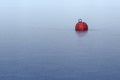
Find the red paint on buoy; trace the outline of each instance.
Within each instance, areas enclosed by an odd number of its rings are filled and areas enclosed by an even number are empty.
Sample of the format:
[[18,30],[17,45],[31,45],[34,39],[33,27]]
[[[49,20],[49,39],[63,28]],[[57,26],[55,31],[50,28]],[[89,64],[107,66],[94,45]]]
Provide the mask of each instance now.
[[75,30],[78,31],[87,31],[88,30],[88,26],[86,22],[82,22],[82,19],[79,19],[77,25],[76,23]]

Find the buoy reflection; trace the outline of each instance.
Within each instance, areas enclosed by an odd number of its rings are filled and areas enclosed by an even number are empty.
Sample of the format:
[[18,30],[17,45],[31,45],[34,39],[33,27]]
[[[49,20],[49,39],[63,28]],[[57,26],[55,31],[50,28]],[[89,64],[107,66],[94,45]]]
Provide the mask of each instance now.
[[88,31],[75,31],[75,32],[78,36],[79,37],[83,37],[87,35]]

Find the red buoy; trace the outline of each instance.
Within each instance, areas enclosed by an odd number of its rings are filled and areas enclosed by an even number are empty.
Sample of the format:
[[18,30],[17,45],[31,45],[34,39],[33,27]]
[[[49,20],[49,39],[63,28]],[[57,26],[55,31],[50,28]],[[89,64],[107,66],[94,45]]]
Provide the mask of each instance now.
[[88,25],[84,22],[82,22],[82,19],[79,19],[77,25],[76,23],[75,30],[78,31],[87,31],[88,29]]

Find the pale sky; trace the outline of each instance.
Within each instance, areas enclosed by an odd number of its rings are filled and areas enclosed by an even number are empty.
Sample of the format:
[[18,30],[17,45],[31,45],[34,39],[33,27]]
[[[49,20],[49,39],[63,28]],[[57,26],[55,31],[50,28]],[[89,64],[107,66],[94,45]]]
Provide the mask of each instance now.
[[41,7],[43,6],[44,7],[55,6],[53,7],[58,6],[70,7],[77,6],[85,6],[83,7],[88,6],[119,6],[120,1],[118,0],[1,0],[0,2],[0,6],[10,6],[8,7],[12,6],[17,7],[18,6],[22,7],[22,6],[26,7],[24,6],[36,6],[39,7],[37,6]]
[[[96,23],[100,23],[101,20],[108,18],[108,20],[110,19],[114,19],[119,18],[120,10],[119,12],[120,6],[120,0],[1,0],[0,3],[0,11],[1,9],[0,17],[4,19],[4,17],[7,17],[5,18],[12,17],[13,19],[13,16],[18,18],[20,15],[23,19],[24,18],[27,16],[27,20],[28,18],[30,22],[32,22],[36,23],[38,22],[33,20],[35,19],[39,21],[42,20],[41,22],[51,24],[53,25],[55,20],[56,20],[56,24],[61,23],[59,22],[63,23],[68,21],[69,23],[72,20],[76,20],[81,17],[83,18],[90,23],[94,20],[97,19],[98,19]],[[52,21],[54,22],[49,22]],[[2,22],[2,19],[1,20]]]

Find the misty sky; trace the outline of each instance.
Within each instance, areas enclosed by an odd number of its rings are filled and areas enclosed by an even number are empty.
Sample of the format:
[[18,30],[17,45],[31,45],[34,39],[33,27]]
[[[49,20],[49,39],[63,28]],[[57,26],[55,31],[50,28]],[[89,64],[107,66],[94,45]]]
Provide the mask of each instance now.
[[119,2],[120,2],[119,0],[1,0],[0,2],[0,6],[2,6],[6,7],[4,6],[9,7],[14,6],[15,7],[20,6],[18,7],[23,7],[24,6],[25,7],[30,6],[28,7],[32,6],[33,8],[33,6],[42,7],[46,7],[55,6],[53,7],[58,6],[71,7],[76,6],[77,7],[82,6],[86,7],[84,6],[119,6]]
[[1,9],[0,17],[1,17],[0,21],[9,20],[12,18],[15,19],[20,20],[22,21],[26,19],[26,21],[31,23],[38,24],[40,20],[42,24],[44,24],[46,23],[50,25],[53,25],[56,20],[56,24],[60,24],[66,22],[76,22],[74,21],[81,17],[90,23],[96,19],[98,19],[96,23],[98,23],[102,20],[107,18],[110,19],[114,19],[119,18],[120,10],[119,12],[120,6],[119,4],[120,2],[119,0],[1,0],[0,3],[0,11]]

